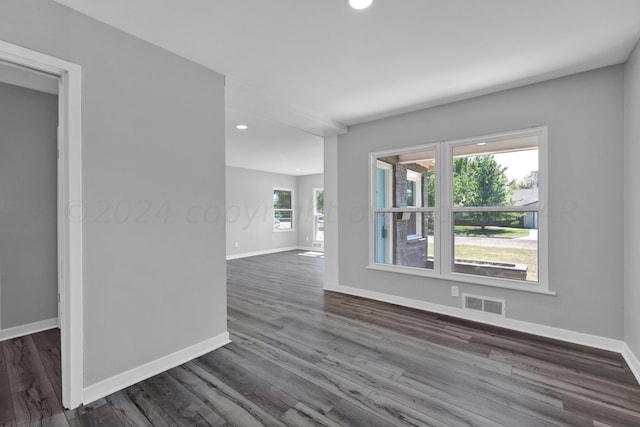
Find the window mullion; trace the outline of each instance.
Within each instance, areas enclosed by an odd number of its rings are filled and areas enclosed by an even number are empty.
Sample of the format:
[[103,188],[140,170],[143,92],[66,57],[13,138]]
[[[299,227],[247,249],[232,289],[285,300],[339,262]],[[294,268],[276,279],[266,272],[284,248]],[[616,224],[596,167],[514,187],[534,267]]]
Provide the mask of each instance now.
[[453,203],[452,197],[453,181],[451,149],[448,145],[444,144],[440,149],[440,158],[438,171],[440,172],[440,207],[440,237],[439,241],[440,247],[440,274],[447,275],[451,273],[452,245],[452,229],[451,225],[452,215],[451,211]]

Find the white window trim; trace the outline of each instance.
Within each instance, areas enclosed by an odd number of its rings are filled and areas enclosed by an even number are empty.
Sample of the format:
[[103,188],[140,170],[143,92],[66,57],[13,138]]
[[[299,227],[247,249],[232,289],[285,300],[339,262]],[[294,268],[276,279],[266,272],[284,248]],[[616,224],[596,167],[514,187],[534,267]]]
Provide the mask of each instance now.
[[[400,273],[493,287],[512,289],[528,292],[555,295],[555,292],[549,290],[548,271],[548,218],[547,214],[548,186],[548,126],[544,125],[528,129],[505,132],[482,136],[453,140],[370,153],[370,187],[369,262],[368,269]],[[518,207],[516,211],[539,211],[538,237],[538,282],[525,282],[511,279],[476,276],[452,271],[453,239],[453,232],[451,228],[452,215],[454,211],[463,211],[467,209],[453,206],[452,198],[453,178],[451,157],[454,146],[474,144],[528,136],[538,136],[539,163],[538,168],[539,190],[538,205],[534,207]],[[377,158],[433,149],[436,151],[436,206],[427,208],[376,208],[375,195]],[[435,212],[434,247],[435,256],[433,270],[376,263],[374,258],[375,222],[376,214],[380,212]],[[514,211],[514,207],[487,207],[484,211]]]
[[[375,239],[375,226],[376,214],[383,213],[418,212],[426,213],[433,212],[435,224],[439,224],[441,214],[437,208],[440,204],[440,192],[436,191],[435,198],[436,206],[396,208],[388,207],[380,208],[376,207],[376,189],[377,167],[392,170],[392,165],[378,160],[379,158],[422,151],[435,151],[436,165],[440,164],[439,143],[432,143],[417,146],[382,151],[370,153],[370,189],[369,196],[370,204],[369,227],[369,263],[367,268],[433,277],[440,277],[440,249],[438,245],[434,245],[434,266],[433,270],[376,263],[374,255]],[[436,166],[435,188],[438,188],[440,180],[440,169]],[[440,234],[440,228],[436,226],[434,232],[434,242],[438,242]],[[388,195],[393,191],[393,185],[388,183]],[[390,238],[388,243],[391,247],[393,242]],[[388,248],[390,254],[393,248]],[[391,200],[386,201],[391,205]]]
[[[273,193],[276,191],[286,191],[291,192],[291,209],[278,209],[272,208],[272,228],[273,232],[289,232],[296,231],[296,224],[297,222],[295,208],[295,193],[294,189],[290,188],[280,187],[274,187],[271,194],[272,198],[272,207],[273,205]],[[275,211],[287,211],[291,212],[292,227],[288,229],[276,229],[274,225],[275,219]]]

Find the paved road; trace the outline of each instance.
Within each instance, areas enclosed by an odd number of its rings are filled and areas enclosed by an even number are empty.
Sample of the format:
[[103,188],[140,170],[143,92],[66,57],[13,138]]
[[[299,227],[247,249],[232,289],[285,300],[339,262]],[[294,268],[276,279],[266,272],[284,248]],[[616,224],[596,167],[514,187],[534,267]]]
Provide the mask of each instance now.
[[511,239],[497,238],[475,237],[457,237],[454,242],[459,245],[489,247],[509,248],[518,249],[536,249],[538,245],[537,240],[525,239]]

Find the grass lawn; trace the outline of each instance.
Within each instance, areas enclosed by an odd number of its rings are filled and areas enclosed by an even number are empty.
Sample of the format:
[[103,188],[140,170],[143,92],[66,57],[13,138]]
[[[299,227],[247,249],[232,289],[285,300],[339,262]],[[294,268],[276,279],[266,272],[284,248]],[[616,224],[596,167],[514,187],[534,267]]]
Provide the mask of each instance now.
[[506,238],[512,239],[513,238],[525,237],[529,235],[529,230],[527,229],[503,227],[498,227],[488,226],[483,230],[478,226],[470,226],[456,225],[454,229],[456,236],[473,237],[483,237]]
[[472,259],[486,261],[512,263],[523,264],[528,265],[527,276],[528,281],[538,281],[537,251],[530,249],[508,248],[497,248],[460,245],[455,247],[455,258]]

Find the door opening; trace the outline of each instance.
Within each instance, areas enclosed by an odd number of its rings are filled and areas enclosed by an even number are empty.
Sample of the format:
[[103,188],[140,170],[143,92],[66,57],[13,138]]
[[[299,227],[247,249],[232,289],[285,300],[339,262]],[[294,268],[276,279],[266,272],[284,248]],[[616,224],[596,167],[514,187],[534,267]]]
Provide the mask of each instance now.
[[81,69],[79,65],[12,44],[0,41],[0,62],[55,76],[58,80],[58,186],[57,209],[59,306],[59,316],[60,336],[62,399],[63,406],[70,409],[81,406],[83,385],[82,378],[83,367],[82,346],[82,208],[81,137]]

